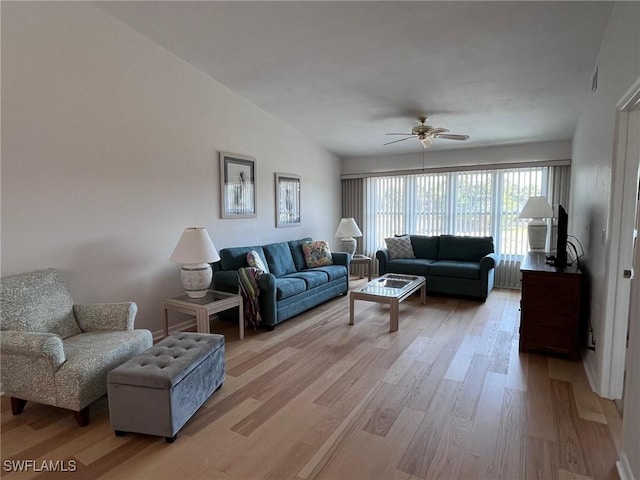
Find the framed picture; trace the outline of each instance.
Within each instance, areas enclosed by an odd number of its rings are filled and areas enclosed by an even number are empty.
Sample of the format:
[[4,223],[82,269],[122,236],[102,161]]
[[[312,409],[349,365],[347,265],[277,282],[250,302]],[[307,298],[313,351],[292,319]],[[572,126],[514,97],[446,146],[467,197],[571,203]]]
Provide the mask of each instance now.
[[300,176],[293,174],[275,173],[276,212],[276,227],[288,227],[301,225],[301,181]]
[[255,159],[251,157],[225,152],[220,152],[221,205],[221,218],[225,219],[232,218],[248,218],[257,216],[256,205],[256,172]]

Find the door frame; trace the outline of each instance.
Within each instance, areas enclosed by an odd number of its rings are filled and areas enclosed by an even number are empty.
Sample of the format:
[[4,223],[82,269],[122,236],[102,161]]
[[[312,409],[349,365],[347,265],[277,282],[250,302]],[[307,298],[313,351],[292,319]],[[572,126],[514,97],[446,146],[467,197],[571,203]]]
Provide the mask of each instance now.
[[629,225],[635,225],[635,212],[632,219],[623,215],[623,204],[630,202],[635,206],[637,202],[637,180],[635,192],[628,188],[615,188],[617,185],[625,185],[625,178],[632,175],[637,179],[639,166],[637,161],[629,162],[627,143],[628,137],[629,117],[632,111],[639,108],[640,96],[640,78],[639,76],[616,105],[616,140],[611,182],[612,190],[608,227],[609,239],[607,253],[607,294],[606,319],[612,319],[604,323],[603,341],[601,357],[600,381],[596,392],[601,396],[612,399],[620,399],[623,395],[626,352],[626,343],[631,290],[631,282],[622,278],[622,270],[631,266],[632,257],[626,267],[621,261],[621,255],[626,254],[633,256],[633,252],[628,252],[626,231]]

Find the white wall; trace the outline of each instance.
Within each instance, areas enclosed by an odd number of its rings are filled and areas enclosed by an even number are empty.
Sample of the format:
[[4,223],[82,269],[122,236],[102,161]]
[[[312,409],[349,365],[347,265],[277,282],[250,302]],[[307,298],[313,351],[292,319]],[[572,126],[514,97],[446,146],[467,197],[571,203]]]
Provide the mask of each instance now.
[[[571,141],[561,141],[499,146],[438,151],[426,150],[424,157],[424,167],[429,168],[442,168],[500,164],[552,160],[566,160],[571,158]],[[350,158],[343,160],[342,174],[357,174],[395,170],[409,170],[423,167],[422,147],[416,140],[416,152],[409,154],[369,157]]]
[[[616,116],[616,104],[640,75],[640,2],[617,2],[614,7],[602,42],[598,58],[599,78],[597,91],[588,95],[585,99],[583,113],[579,119],[573,141],[570,218],[570,231],[582,241],[586,253],[582,263],[589,272],[591,283],[591,317],[597,345],[595,353],[588,352],[584,363],[598,393],[606,393],[609,376],[608,366],[612,352],[602,347],[610,341],[612,333],[612,319],[608,312],[614,299],[607,296],[608,278],[615,273],[609,270],[616,266],[607,264],[607,241],[611,240],[610,236],[603,242],[601,232],[609,227],[612,189],[620,186],[611,184]],[[640,479],[640,428],[630,422],[640,416],[640,405],[627,402],[623,418],[626,431],[623,454],[629,461],[633,476]],[[630,361],[640,364],[637,351]],[[631,382],[626,387],[638,389],[638,385]],[[624,349],[624,342],[612,348]]]
[[[640,74],[640,5],[636,2],[623,2],[615,4],[600,50],[598,60],[599,75],[598,90],[586,97],[583,114],[579,119],[573,143],[572,196],[570,220],[572,233],[582,240],[586,253],[583,262],[589,272],[591,280],[591,319],[596,336],[596,343],[603,345],[607,322],[611,322],[611,318],[607,318],[607,302],[613,301],[606,296],[609,268],[606,261],[606,244],[601,233],[608,228],[612,187],[612,175],[616,105]],[[603,367],[602,351],[597,348],[595,354],[587,358],[587,363],[591,366],[598,389],[607,379]]]
[[[157,330],[162,326],[161,298],[180,293],[179,266],[167,260],[185,226],[206,226],[217,248],[250,245],[309,236],[331,240],[340,216],[340,160],[300,134],[91,4],[80,2],[2,2],[2,193],[2,276],[53,266],[63,271],[77,302],[137,301],[140,309],[136,326]],[[220,220],[218,151],[229,151],[257,158],[257,219]],[[274,171],[302,175],[302,227],[276,229],[274,217]]]

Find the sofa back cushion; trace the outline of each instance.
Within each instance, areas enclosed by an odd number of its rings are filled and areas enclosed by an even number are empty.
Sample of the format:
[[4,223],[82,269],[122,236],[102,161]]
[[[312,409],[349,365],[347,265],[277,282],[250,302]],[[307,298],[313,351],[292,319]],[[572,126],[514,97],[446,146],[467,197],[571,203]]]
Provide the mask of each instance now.
[[0,291],[1,305],[0,330],[14,330],[28,332],[51,333],[56,334],[64,339],[82,333],[73,313],[73,301],[65,282],[60,272],[54,269],[47,269],[3,278]]
[[270,273],[264,256],[255,250],[250,250],[252,251],[248,252],[246,257],[248,265],[258,269],[265,273]]
[[438,260],[439,244],[440,236],[411,235],[410,237],[413,248],[413,251],[416,258],[429,259]]
[[303,249],[305,257],[305,263],[308,268],[313,268],[331,265],[333,264],[333,259],[330,248],[327,242],[319,240],[317,241],[308,241],[303,243]]
[[301,271],[307,268],[305,261],[305,258],[302,246],[302,243],[313,240],[309,237],[301,239],[288,242],[289,246],[295,266],[297,271]]
[[452,260],[478,262],[486,255],[494,252],[493,238],[491,236],[485,237],[441,235],[440,239],[439,248],[439,260]]
[[222,270],[237,270],[237,269],[249,266],[247,262],[247,254],[252,251],[256,251],[263,259],[267,259],[261,246],[250,246],[248,247],[233,247],[221,249],[219,253],[221,260],[220,259]]
[[409,236],[398,236],[384,239],[389,255],[389,259],[406,258],[415,258],[411,241]]
[[291,251],[287,242],[280,242],[263,246],[263,250],[265,255],[270,272],[277,277],[296,272],[296,268]]

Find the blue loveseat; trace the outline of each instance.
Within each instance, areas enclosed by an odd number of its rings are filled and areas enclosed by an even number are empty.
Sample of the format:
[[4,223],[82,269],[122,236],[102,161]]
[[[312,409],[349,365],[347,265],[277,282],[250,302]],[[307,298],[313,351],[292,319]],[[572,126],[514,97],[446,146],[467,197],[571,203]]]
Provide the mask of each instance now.
[[215,289],[234,293],[238,293],[238,268],[247,267],[247,253],[253,250],[257,252],[269,271],[261,276],[259,282],[259,302],[262,324],[271,328],[283,321],[348,291],[348,268],[350,259],[347,253],[340,252],[332,253],[333,265],[311,268],[307,268],[302,247],[303,242],[311,240],[311,237],[287,242],[282,242],[259,246],[235,247],[221,249],[219,253],[221,260],[213,264],[213,285]]
[[499,257],[494,251],[493,237],[455,236],[451,235],[431,236],[409,235],[415,258],[391,258],[387,248],[376,251],[376,257],[379,263],[379,273],[398,273],[424,276],[427,280],[427,292],[433,292],[473,297],[485,301],[494,284],[494,269],[499,263]]

